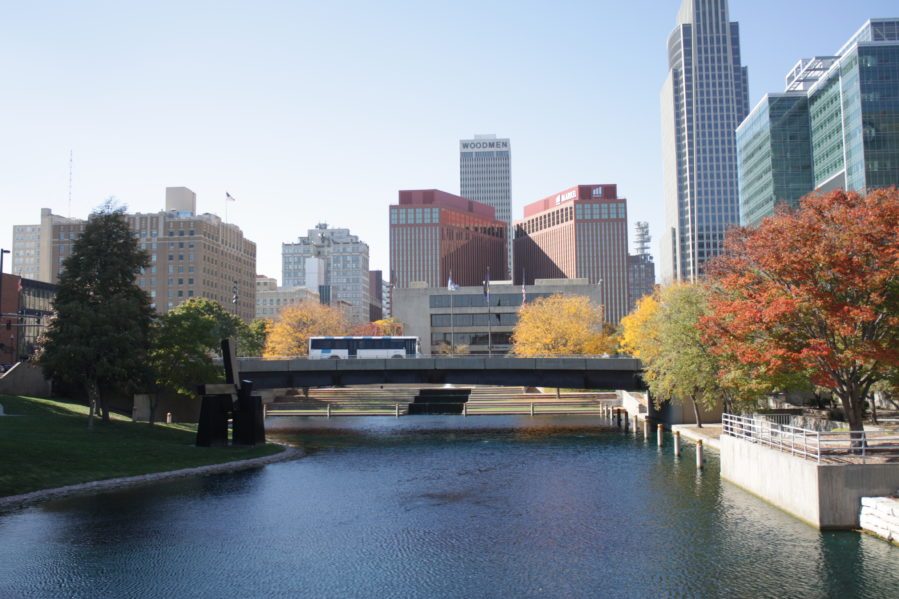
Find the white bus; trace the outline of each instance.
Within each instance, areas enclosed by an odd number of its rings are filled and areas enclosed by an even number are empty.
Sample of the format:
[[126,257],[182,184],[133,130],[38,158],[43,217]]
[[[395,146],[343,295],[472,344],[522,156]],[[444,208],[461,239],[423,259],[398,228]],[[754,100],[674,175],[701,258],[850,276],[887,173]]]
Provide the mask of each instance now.
[[338,359],[371,358],[379,359],[388,358],[412,358],[420,354],[419,338],[412,336],[349,336],[345,337],[310,337],[308,359]]

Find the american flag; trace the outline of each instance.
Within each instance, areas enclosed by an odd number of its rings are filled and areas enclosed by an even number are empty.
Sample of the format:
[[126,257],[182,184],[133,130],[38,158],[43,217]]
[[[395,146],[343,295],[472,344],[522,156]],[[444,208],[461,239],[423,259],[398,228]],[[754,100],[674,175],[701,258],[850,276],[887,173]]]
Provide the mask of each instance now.
[[526,298],[525,277],[525,271],[526,270],[522,269],[522,282],[521,286],[522,298],[522,305],[526,305]]

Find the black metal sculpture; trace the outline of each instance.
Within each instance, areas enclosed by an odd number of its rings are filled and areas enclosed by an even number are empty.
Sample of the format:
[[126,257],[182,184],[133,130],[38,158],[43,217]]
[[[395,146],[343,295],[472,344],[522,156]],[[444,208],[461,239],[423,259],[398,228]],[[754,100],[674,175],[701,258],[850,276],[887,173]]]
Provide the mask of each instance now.
[[196,445],[201,447],[228,446],[228,422],[230,418],[233,423],[232,445],[242,445],[249,446],[265,443],[264,417],[261,396],[252,395],[253,384],[252,380],[240,380],[236,359],[231,340],[225,338],[221,343],[226,379],[226,384],[206,384],[198,386],[198,392],[202,399],[196,439]]

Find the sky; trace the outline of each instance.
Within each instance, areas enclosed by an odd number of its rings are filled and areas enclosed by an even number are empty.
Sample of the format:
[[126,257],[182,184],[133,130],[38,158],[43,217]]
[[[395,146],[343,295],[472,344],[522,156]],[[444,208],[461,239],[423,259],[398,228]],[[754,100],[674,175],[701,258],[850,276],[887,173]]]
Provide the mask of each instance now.
[[[459,193],[458,139],[489,132],[511,139],[513,218],[521,218],[523,205],[576,184],[615,183],[628,202],[630,230],[636,220],[649,221],[655,255],[664,218],[658,94],[667,73],[667,38],[674,26],[680,0],[578,1],[304,1],[73,1],[0,2],[0,68],[5,86],[0,98],[0,247],[12,249],[12,225],[39,223],[41,207],[82,219],[111,195],[135,213],[163,210],[165,186],[186,186],[197,193],[198,211],[224,215],[226,191],[238,200],[228,205],[228,218],[257,244],[257,272],[281,279],[281,242],[292,242],[319,222],[348,229],[370,245],[371,268],[389,272],[388,209],[400,189],[434,188]],[[785,74],[801,57],[833,54],[869,17],[899,17],[896,0],[730,0],[731,20],[740,21],[743,64],[749,69],[750,107],[767,92],[783,91]],[[69,203],[69,152],[73,154],[71,199]]]

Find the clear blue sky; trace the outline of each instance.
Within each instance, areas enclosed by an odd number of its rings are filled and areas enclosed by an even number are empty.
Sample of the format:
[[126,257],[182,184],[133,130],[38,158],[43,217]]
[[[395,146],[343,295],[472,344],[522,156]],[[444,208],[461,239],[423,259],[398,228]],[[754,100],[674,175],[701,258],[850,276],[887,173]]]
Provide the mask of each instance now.
[[[458,138],[493,132],[512,139],[513,217],[520,217],[522,205],[577,183],[618,183],[619,193],[628,198],[630,221],[649,220],[655,251],[663,220],[658,93],[666,74],[666,40],[675,23],[679,0],[583,1],[394,1],[16,2],[0,1],[0,70],[5,81],[0,106],[0,247],[11,248],[12,224],[38,223],[41,206],[67,215],[69,149],[75,152],[71,216],[84,217],[108,196],[115,196],[132,211],[155,212],[164,206],[164,187],[184,185],[198,193],[198,210],[223,214],[226,189],[239,201],[229,206],[229,216],[258,246],[257,272],[280,278],[280,243],[294,240],[319,221],[349,229],[371,245],[371,266],[389,272],[387,210],[401,188],[437,188],[458,194]],[[767,91],[781,91],[785,73],[800,57],[833,53],[869,17],[899,17],[896,0],[836,1],[730,0],[731,18],[740,21],[743,59],[749,70],[751,106]]]

